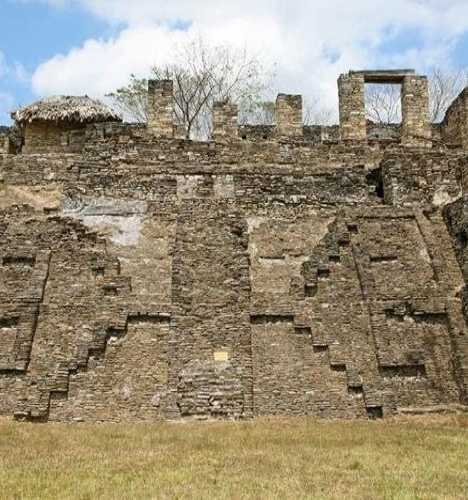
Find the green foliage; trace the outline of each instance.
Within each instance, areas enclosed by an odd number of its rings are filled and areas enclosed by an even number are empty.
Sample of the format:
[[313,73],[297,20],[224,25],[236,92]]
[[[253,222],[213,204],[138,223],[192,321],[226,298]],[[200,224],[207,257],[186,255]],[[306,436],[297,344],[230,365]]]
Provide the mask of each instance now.
[[131,121],[142,123],[147,123],[147,92],[148,80],[138,78],[133,74],[131,74],[129,83],[125,86],[118,89],[114,92],[108,94],[107,97],[112,98],[115,106],[124,117]]
[[[258,59],[250,55],[245,49],[241,50],[227,45],[213,46],[208,44],[200,38],[174,49],[174,60],[172,64],[153,66],[149,79],[171,79],[174,83],[174,121],[185,128],[187,137],[204,139],[210,136],[212,125],[212,110],[215,102],[228,100],[238,104],[240,108],[246,112],[252,109],[260,102],[269,82],[270,72],[266,71]],[[131,121],[147,122],[147,79],[131,75],[129,83],[109,95],[114,101],[116,107]]]

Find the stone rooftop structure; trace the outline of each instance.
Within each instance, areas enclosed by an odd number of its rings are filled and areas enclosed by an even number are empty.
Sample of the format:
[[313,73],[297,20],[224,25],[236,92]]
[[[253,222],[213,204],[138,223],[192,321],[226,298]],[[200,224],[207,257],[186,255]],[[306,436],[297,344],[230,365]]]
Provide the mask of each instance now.
[[[215,106],[213,140],[204,143],[182,139],[172,117],[172,81],[149,82],[149,126],[114,123],[54,124],[52,141],[44,129],[50,126],[45,115],[42,127],[29,129],[22,146],[4,132],[0,138],[0,415],[35,421],[144,421],[187,418],[249,418],[262,415],[305,415],[346,418],[383,417],[405,412],[460,408],[468,405],[467,254],[467,204],[468,95],[465,90],[452,104],[442,125],[429,124],[427,79],[409,71],[350,72],[339,77],[340,127],[302,127],[302,97],[282,94],[277,98],[276,126],[237,126],[237,107],[226,101]],[[364,86],[368,81],[402,84],[403,125],[386,134],[365,122]]]

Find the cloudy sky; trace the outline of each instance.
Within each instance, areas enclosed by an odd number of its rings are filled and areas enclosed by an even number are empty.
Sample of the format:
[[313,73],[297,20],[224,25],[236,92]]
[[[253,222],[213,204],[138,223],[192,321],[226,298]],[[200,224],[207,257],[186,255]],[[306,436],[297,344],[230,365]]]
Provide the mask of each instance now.
[[278,91],[304,94],[307,99],[319,99],[324,107],[336,106],[336,77],[349,69],[413,67],[420,72],[428,72],[432,66],[468,68],[468,0],[38,0],[0,0],[0,123],[8,123],[8,111],[42,96],[57,94],[84,94],[101,96],[126,82],[130,73],[144,76],[153,64],[169,60],[175,43],[200,34],[213,43],[231,43],[248,48],[268,63],[276,65]]

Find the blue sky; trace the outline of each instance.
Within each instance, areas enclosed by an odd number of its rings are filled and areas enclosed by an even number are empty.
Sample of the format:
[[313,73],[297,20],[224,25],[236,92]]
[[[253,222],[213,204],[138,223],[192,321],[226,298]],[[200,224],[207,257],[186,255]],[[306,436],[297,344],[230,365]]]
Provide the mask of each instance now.
[[146,75],[152,64],[170,61],[174,47],[191,37],[201,35],[213,43],[227,43],[247,47],[277,69],[277,91],[304,93],[306,98],[322,101],[326,106],[336,106],[336,79],[339,73],[351,69],[386,67],[414,67],[421,72],[429,72],[434,65],[459,70],[468,66],[468,0],[462,0],[344,0],[329,0],[325,3],[312,0],[239,0],[235,2],[221,2],[212,0],[84,0],[0,0],[0,123],[9,123],[8,111],[43,96],[55,94],[87,94],[99,97],[125,83],[130,73]]
[[[30,79],[36,68],[43,62],[59,53],[66,53],[74,47],[80,46],[85,40],[95,37],[107,38],[113,36],[119,29],[119,25],[110,25],[104,20],[91,15],[78,5],[70,5],[65,8],[57,7],[42,3],[18,2],[14,0],[0,0],[1,6],[0,29],[0,51],[2,55],[4,71],[0,73],[0,100],[2,93],[11,96],[14,107],[28,103],[38,96],[33,92]],[[7,122],[6,110],[0,106],[0,123]]]

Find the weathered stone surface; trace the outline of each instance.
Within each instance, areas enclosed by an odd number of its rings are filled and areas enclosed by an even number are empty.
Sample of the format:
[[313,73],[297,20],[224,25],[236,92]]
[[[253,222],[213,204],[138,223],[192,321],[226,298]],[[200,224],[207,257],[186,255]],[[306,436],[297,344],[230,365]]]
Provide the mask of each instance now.
[[[448,150],[442,145],[369,138],[347,122],[340,142],[336,128],[300,128],[298,98],[288,105],[276,126],[235,128],[236,109],[227,102],[216,106],[214,142],[197,142],[173,137],[168,115],[155,115],[151,127],[118,124],[87,125],[80,148],[58,153],[55,147],[40,153],[2,154],[0,160],[0,414],[36,421],[107,421],[194,418],[249,418],[261,415],[309,415],[340,418],[377,417],[468,404],[467,257],[467,152],[460,140]],[[156,109],[170,110],[170,98],[153,92]]]
[[148,87],[148,131],[160,136],[167,137],[174,137],[174,121],[173,86],[173,82],[169,80],[162,80],[160,81],[150,80]]
[[339,101],[340,126],[341,136],[341,140],[365,140],[367,135],[366,126],[365,103],[364,87],[365,83],[364,74],[351,72],[346,75],[341,75],[338,81]]
[[451,105],[447,112],[441,128],[442,130],[442,139],[448,144],[452,146],[460,146],[466,149],[468,148],[468,92],[466,88]]
[[238,135],[238,109],[236,105],[227,101],[215,103],[213,111],[213,139],[217,141],[230,140],[235,140]]
[[402,85],[402,142],[407,145],[424,146],[430,146],[431,133],[431,129],[429,121],[429,100],[428,81],[426,76],[408,75],[404,77]]
[[275,112],[276,116],[276,126],[278,136],[295,137],[301,137],[303,134],[302,98],[300,95],[292,95],[280,94],[277,99]]

